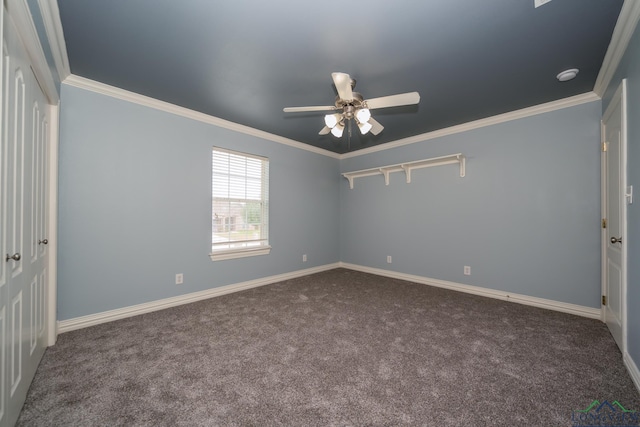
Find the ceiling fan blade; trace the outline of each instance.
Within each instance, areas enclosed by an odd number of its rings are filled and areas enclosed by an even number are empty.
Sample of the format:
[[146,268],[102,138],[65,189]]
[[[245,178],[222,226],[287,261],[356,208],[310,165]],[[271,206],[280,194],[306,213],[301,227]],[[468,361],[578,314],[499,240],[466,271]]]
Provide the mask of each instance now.
[[368,122],[369,123],[372,125],[370,132],[375,135],[378,135],[384,128],[379,122],[372,118],[370,118]]
[[327,126],[324,127],[324,128],[320,130],[319,135],[325,135],[330,133],[332,129]]
[[366,100],[366,104],[369,109],[373,109],[409,105],[418,104],[420,100],[420,96],[418,92],[412,92],[408,93],[394,95],[370,99]]
[[283,108],[284,113],[285,112],[299,112],[320,111],[329,111],[334,110],[337,108],[334,106],[308,106],[306,107],[287,107]]
[[343,101],[349,101],[353,99],[353,94],[351,84],[351,78],[348,74],[336,72],[331,74],[339,96]]

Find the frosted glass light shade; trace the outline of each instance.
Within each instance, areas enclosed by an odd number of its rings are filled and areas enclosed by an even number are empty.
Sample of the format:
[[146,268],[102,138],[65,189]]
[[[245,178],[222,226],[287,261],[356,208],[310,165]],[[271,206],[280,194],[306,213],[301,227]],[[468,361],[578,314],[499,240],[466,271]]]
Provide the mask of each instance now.
[[326,126],[333,129],[337,124],[338,123],[340,118],[340,114],[327,114],[324,119]]
[[344,125],[343,125],[339,123],[336,126],[331,129],[331,133],[336,137],[340,138],[342,136],[344,128]]
[[370,131],[372,127],[372,126],[370,123],[366,122],[362,122],[358,124],[361,134],[364,135]]
[[356,117],[360,123],[363,123],[368,122],[371,117],[371,114],[369,109],[365,108],[358,110],[356,114]]

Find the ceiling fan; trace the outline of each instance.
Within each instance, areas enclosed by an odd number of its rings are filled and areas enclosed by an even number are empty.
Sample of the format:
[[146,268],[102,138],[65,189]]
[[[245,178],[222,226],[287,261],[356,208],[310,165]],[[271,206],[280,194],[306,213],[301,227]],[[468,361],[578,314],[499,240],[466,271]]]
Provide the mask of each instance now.
[[371,117],[370,110],[374,109],[418,104],[420,99],[419,92],[412,92],[376,98],[365,100],[360,93],[353,91],[357,82],[346,73],[335,72],[331,75],[338,93],[334,106],[284,107],[283,112],[336,111],[336,113],[328,114],[324,118],[326,126],[319,132],[320,136],[330,133],[338,138],[342,136],[346,123],[354,119],[363,135],[369,132],[377,136],[384,128],[380,123]]

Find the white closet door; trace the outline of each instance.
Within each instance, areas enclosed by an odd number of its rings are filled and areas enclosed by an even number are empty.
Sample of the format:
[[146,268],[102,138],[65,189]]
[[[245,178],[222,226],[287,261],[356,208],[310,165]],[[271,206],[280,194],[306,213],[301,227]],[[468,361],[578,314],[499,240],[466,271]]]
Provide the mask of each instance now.
[[5,8],[3,19],[2,107],[2,162],[1,183],[2,195],[0,203],[2,218],[0,222],[2,254],[2,266],[0,272],[0,339],[2,366],[0,370],[0,426],[13,425],[18,417],[31,381],[45,349],[46,295],[46,271],[48,251],[45,244],[47,229],[46,180],[47,148],[49,105],[32,71],[28,58]]
[[623,80],[605,113],[602,121],[606,150],[603,154],[605,159],[603,167],[604,187],[603,199],[605,216],[607,222],[604,237],[603,265],[604,279],[603,289],[607,304],[603,306],[605,321],[622,353],[626,351],[626,279],[627,275],[626,254],[627,247],[626,224],[625,175],[627,137],[626,81]]

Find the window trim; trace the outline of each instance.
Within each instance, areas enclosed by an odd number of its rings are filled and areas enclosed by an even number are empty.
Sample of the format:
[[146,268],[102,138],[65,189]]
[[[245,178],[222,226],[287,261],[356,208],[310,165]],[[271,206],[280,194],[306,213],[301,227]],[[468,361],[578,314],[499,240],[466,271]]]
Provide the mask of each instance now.
[[[256,159],[262,162],[263,168],[266,163],[266,178],[261,181],[263,186],[261,200],[266,206],[267,221],[263,224],[266,231],[266,239],[262,239],[265,243],[255,246],[251,246],[239,247],[228,249],[213,250],[213,242],[211,242],[212,251],[209,254],[211,261],[218,261],[270,254],[271,247],[269,244],[269,202],[268,198],[269,192],[268,188],[269,184],[269,159],[266,157],[242,152],[219,147],[213,146],[211,151],[212,155],[212,159],[215,152],[227,153],[248,158]],[[211,226],[211,234],[213,234],[213,220]],[[213,197],[213,179],[211,191]],[[213,163],[212,165],[212,175],[213,173]],[[242,244],[242,241],[237,242]],[[213,211],[210,213],[213,215]]]
[[271,246],[263,246],[246,248],[226,250],[222,250],[215,252],[209,253],[211,261],[219,261],[240,258],[262,255],[266,255],[270,253]]

